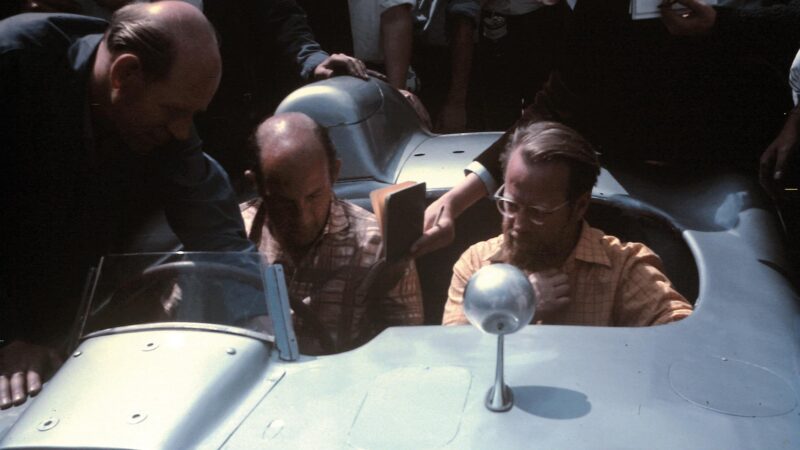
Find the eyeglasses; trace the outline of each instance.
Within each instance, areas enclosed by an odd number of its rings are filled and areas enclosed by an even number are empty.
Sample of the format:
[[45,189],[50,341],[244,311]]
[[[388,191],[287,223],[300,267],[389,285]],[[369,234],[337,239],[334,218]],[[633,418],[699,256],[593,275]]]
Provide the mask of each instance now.
[[548,216],[558,211],[570,203],[569,200],[553,208],[544,208],[536,206],[522,205],[509,198],[503,196],[505,185],[503,184],[496,192],[494,196],[499,212],[505,217],[510,218],[516,218],[523,209],[529,222],[536,225],[542,225]]

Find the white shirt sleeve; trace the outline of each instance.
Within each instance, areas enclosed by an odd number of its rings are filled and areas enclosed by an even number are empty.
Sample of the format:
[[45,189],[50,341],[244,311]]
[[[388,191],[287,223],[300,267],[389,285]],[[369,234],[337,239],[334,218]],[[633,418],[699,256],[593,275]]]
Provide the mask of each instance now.
[[464,170],[466,174],[470,172],[474,173],[480,178],[484,185],[487,191],[492,195],[496,192],[499,187],[498,183],[487,169],[480,163],[476,161],[472,161]]
[[789,77],[789,82],[791,87],[794,103],[797,106],[800,102],[800,52],[799,50],[791,66]]

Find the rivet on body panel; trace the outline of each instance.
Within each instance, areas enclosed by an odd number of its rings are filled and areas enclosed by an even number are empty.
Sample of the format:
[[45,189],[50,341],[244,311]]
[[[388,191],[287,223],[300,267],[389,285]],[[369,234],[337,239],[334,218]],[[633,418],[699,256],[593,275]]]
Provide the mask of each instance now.
[[143,351],[151,351],[156,349],[157,347],[158,349],[158,344],[155,342],[148,342],[140,349]]
[[128,418],[127,422],[130,424],[137,424],[143,421],[147,418],[147,414],[140,412],[136,412],[131,414]]
[[75,351],[72,356],[75,357],[81,356],[82,354],[82,352],[80,351]]
[[279,418],[274,420],[270,421],[265,429],[262,434],[262,439],[266,440],[275,438],[282,430],[285,426],[285,422]]
[[236,349],[234,348],[227,348],[226,351],[227,354],[231,355],[235,355],[236,353]]
[[59,420],[58,418],[51,417],[47,419],[46,419],[40,423],[36,428],[40,431],[45,431],[49,430],[53,428],[58,424]]

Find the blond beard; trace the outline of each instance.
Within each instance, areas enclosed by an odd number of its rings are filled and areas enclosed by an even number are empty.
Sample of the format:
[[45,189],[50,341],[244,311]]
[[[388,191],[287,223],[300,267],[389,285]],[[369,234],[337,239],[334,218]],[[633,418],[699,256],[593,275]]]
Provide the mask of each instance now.
[[517,232],[509,230],[504,230],[503,250],[506,261],[525,271],[532,272],[537,272],[549,269],[557,269],[561,266],[577,244],[576,238],[579,238],[582,227],[579,223],[577,230],[577,236],[574,235],[574,228],[570,226],[565,228],[560,238],[549,242],[543,242],[526,235],[519,236]]
[[562,252],[558,245],[533,244],[529,242],[522,244],[519,239],[514,237],[511,232],[504,233],[503,249],[506,261],[515,266],[525,271],[532,272],[537,272],[552,268],[557,268],[560,264],[560,256]]

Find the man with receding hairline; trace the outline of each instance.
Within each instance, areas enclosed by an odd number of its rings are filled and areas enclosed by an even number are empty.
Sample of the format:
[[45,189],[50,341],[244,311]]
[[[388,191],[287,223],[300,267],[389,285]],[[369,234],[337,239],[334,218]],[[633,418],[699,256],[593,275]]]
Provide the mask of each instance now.
[[[341,165],[326,130],[307,116],[299,113],[273,115],[256,129],[257,166],[246,174],[261,197],[245,205],[242,213],[250,237],[270,263],[279,263],[284,266],[290,299],[307,303],[320,319],[326,331],[334,339],[335,351],[345,351],[360,345],[388,326],[421,324],[423,319],[420,288],[414,261],[403,262],[388,268],[380,257],[382,242],[381,233],[374,215],[356,205],[336,198],[332,189]],[[308,327],[298,320],[296,327],[302,353],[312,354],[324,351],[310,337]]]
[[57,346],[63,352],[64,338],[75,315],[87,271],[103,254],[125,251],[125,245],[160,208],[187,251],[253,251],[246,236],[233,192],[220,165],[203,153],[191,121],[194,114],[207,108],[220,82],[221,64],[215,33],[200,11],[186,3],[170,1],[156,4],[134,4],[121,9],[112,18],[110,26],[104,21],[67,14],[22,14],[0,22],[0,133],[8,176],[3,178],[4,193],[3,210],[14,212],[3,217],[4,237],[0,327],[0,409],[24,402],[27,395],[38,392],[43,377],[58,365]]
[[556,122],[539,122],[516,129],[503,156],[505,182],[495,194],[495,201],[503,217],[502,234],[490,240],[477,243],[468,249],[455,264],[442,324],[449,325],[469,323],[463,311],[464,289],[470,277],[482,267],[495,263],[510,263],[525,272],[536,294],[536,322],[547,324],[606,326],[646,326],[662,324],[682,319],[691,314],[692,306],[673,287],[664,273],[659,257],[643,244],[634,242],[625,243],[590,226],[584,219],[590,200],[592,189],[600,172],[599,163],[593,147],[574,130]]
[[221,78],[221,61],[216,37],[212,28],[199,10],[183,2],[166,2],[147,5],[134,5],[119,10],[109,28],[107,39],[100,42],[94,64],[90,95],[93,119],[118,131],[122,141],[135,152],[146,153],[173,140],[188,141],[192,136],[192,117],[197,113],[205,110],[214,94]]

